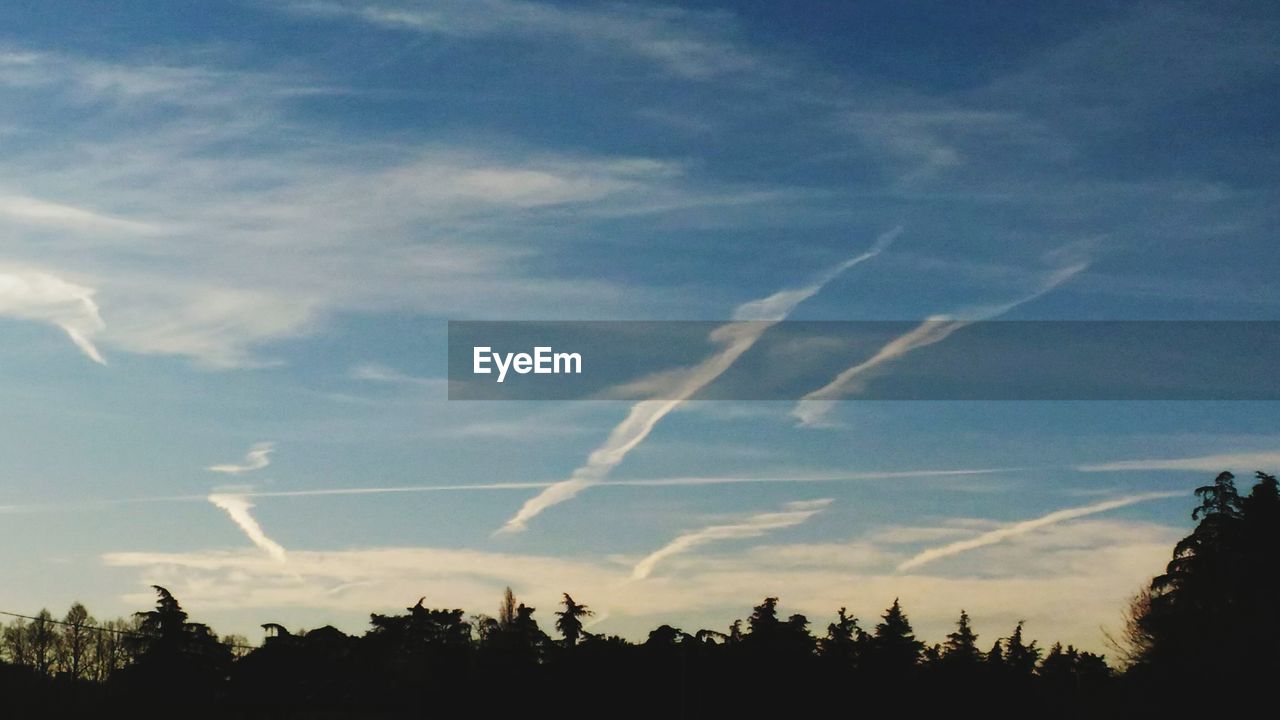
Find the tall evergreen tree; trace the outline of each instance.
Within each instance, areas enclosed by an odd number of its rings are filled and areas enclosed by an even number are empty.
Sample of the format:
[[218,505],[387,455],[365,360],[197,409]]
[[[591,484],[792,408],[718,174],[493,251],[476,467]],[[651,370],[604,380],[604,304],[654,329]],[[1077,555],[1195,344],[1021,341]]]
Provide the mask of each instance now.
[[976,643],[978,637],[972,630],[969,617],[965,611],[961,610],[956,630],[948,634],[942,648],[942,657],[949,665],[970,667],[975,666],[980,662],[982,655],[978,649]]
[[925,644],[916,639],[911,625],[897,598],[882,617],[882,621],[876,625],[871,643],[871,648],[876,664],[881,670],[892,673],[904,672],[916,666]]
[[1004,656],[1006,666],[1017,675],[1029,676],[1033,673],[1040,658],[1040,652],[1034,640],[1027,644],[1023,638],[1023,629],[1024,623],[1020,620],[1011,636],[1006,640]]

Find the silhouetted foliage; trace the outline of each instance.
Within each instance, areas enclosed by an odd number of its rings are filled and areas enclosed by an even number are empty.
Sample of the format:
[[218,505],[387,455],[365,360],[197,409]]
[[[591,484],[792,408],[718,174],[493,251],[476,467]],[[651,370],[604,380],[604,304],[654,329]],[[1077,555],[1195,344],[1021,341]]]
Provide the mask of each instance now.
[[557,612],[556,628],[562,635],[566,647],[571,648],[576,646],[583,633],[583,627],[582,618],[591,616],[595,614],[584,605],[575,603],[568,593],[563,593],[563,602],[564,610]]
[[1187,702],[1208,702],[1209,695],[1182,699],[1156,692],[1155,688],[1187,686],[1215,687],[1230,691],[1218,695],[1215,707],[1220,711],[1259,695],[1280,667],[1277,660],[1280,632],[1276,616],[1280,594],[1280,503],[1275,476],[1257,472],[1257,481],[1247,497],[1240,496],[1231,473],[1223,472],[1211,484],[1195,490],[1200,503],[1191,513],[1197,527],[1176,544],[1167,569],[1131,602],[1127,619],[1125,657],[1130,665],[1129,677],[1151,699],[1143,704],[1148,708],[1188,710]]
[[961,609],[956,630],[948,635],[942,649],[942,659],[952,668],[969,671],[977,667],[982,659],[982,655],[976,644],[977,636],[971,628],[969,615]]
[[880,623],[876,625],[869,647],[872,664],[877,671],[899,677],[910,673],[920,660],[924,644],[916,639],[911,625],[897,597],[885,612]]
[[972,709],[987,717],[1074,717],[1225,716],[1266,694],[1277,666],[1280,553],[1280,494],[1275,476],[1259,473],[1251,492],[1241,496],[1230,473],[1197,490],[1196,528],[1177,544],[1167,568],[1132,600],[1120,647],[1127,672],[1120,676],[1098,655],[1055,642],[1044,652],[1021,621],[983,653],[970,615],[963,610],[941,644],[918,640],[903,605],[896,598],[870,632],[843,606],[816,639],[805,614],[782,615],[779,597],[767,597],[724,632],[659,625],[640,643],[585,631],[583,621],[592,611],[565,593],[554,623],[564,642],[553,642],[540,627],[534,611],[505,589],[495,617],[427,607],[423,598],[399,614],[371,614],[368,632],[355,637],[330,626],[307,631],[267,622],[265,643],[254,650],[234,636],[220,638],[206,626],[192,621],[171,592],[157,585],[155,609],[100,624],[77,602],[59,621],[47,610],[11,621],[0,635],[0,694],[15,717],[86,716],[110,711],[140,716],[330,718],[522,715],[551,710],[557,717],[800,717],[848,706],[852,714],[901,717],[945,716]]

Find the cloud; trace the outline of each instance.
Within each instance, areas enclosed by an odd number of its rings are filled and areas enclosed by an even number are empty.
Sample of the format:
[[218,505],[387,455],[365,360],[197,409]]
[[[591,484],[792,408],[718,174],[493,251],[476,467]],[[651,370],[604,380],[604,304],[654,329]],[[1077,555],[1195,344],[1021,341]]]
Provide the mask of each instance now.
[[[593,236],[590,227],[620,216],[658,216],[717,208],[777,205],[772,188],[723,183],[690,174],[682,160],[550,150],[500,136],[351,138],[293,112],[293,104],[316,84],[304,67],[277,72],[219,68],[216,52],[178,53],[169,61],[109,62],[73,54],[0,50],[0,126],[31,135],[34,142],[8,161],[0,193],[0,232],[7,236],[6,259],[17,266],[56,267],[66,276],[88,278],[111,318],[95,342],[124,352],[185,357],[205,368],[226,369],[280,364],[267,350],[272,344],[324,330],[334,317],[388,313],[460,317],[555,317],[565,307],[591,308],[595,320],[689,308],[686,297],[634,287],[623,290],[620,280],[574,276],[553,261],[566,246]],[[44,141],[51,129],[37,124],[49,113],[83,119]]]
[[241,464],[222,464],[210,466],[206,469],[212,472],[235,475],[242,474],[262,469],[270,465],[270,456],[274,449],[274,443],[267,442],[254,443],[246,454]]
[[898,565],[897,571],[904,572],[938,560],[1009,540],[1052,525],[1143,502],[1176,497],[1185,497],[1185,492],[1154,492],[1113,499],[1085,506],[1064,509],[1052,512],[1040,517],[1016,523],[983,533],[975,537],[924,550]]
[[63,279],[54,275],[38,271],[0,267],[0,316],[49,323],[61,328],[81,351],[94,362],[105,365],[105,361],[92,339],[106,327],[93,298],[95,290]]
[[967,317],[958,320],[944,315],[929,317],[915,328],[889,342],[868,359],[841,372],[826,385],[804,395],[791,412],[803,427],[820,427],[827,423],[827,418],[834,408],[834,401],[861,391],[864,382],[863,377],[872,373],[884,365],[913,351],[943,341],[953,333],[974,322],[996,318],[1021,305],[1039,298],[1073,277],[1087,267],[1087,263],[1078,263],[1059,269],[1048,276],[1034,292],[1020,299],[1004,304],[971,307],[956,313]]
[[732,16],[722,12],[701,12],[673,7],[651,7],[617,4],[590,7],[509,0],[446,0],[427,7],[390,0],[386,2],[353,2],[325,1],[294,2],[288,7],[295,12],[317,16],[350,18],[381,27],[430,35],[474,38],[493,36],[518,36],[539,38],[562,45],[567,42],[580,49],[613,55],[625,55],[651,63],[682,79],[703,80],[731,75],[778,75],[778,63],[767,63],[741,46],[725,29],[732,25]]
[[214,493],[208,496],[208,501],[226,512],[234,522],[256,546],[263,550],[276,562],[284,563],[286,559],[286,551],[281,545],[267,536],[257,521],[252,516],[249,511],[255,505],[243,494]]
[[631,579],[640,580],[649,577],[657,565],[669,557],[689,552],[697,547],[714,541],[760,537],[772,531],[792,527],[803,523],[832,503],[831,498],[787,503],[782,511],[752,515],[736,523],[710,526],[680,535],[666,545],[643,558],[632,568]]
[[382,364],[373,362],[365,362],[352,367],[349,372],[349,377],[356,380],[380,383],[417,386],[437,391],[442,397],[447,388],[447,379],[412,376]]
[[1219,472],[1229,468],[1245,472],[1253,470],[1274,469],[1280,467],[1280,451],[1260,451],[1258,452],[1244,452],[1166,459],[1137,459],[1076,466],[1077,470],[1085,472],[1155,471],[1159,470]]
[[666,558],[673,571],[654,574],[645,580],[645,592],[637,592],[630,575],[637,558],[570,557],[435,547],[382,547],[320,551],[291,549],[286,567],[259,551],[112,552],[102,555],[107,567],[136,569],[140,591],[123,599],[135,605],[149,601],[142,588],[153,583],[170,587],[196,613],[223,611],[229,631],[252,631],[264,611],[296,614],[302,607],[316,610],[322,620],[354,633],[363,631],[371,611],[398,611],[425,593],[434,606],[479,609],[491,606],[509,584],[521,600],[547,613],[567,590],[610,618],[600,630],[640,640],[659,622],[695,627],[724,628],[764,596],[779,596],[789,612],[800,612],[817,621],[845,605],[863,617],[872,617],[900,596],[920,636],[939,640],[952,629],[961,606],[968,610],[981,633],[1005,634],[1022,618],[1035,636],[1105,652],[1101,626],[1119,627],[1126,600],[1164,564],[1180,530],[1150,523],[1087,519],[1012,538],[988,550],[1000,557],[996,573],[983,564],[946,563],[946,574],[896,574],[893,566],[904,557],[899,546],[878,544],[874,536],[846,541],[757,546],[744,552],[683,554]]
[[575,470],[570,478],[554,485],[527,501],[498,532],[517,532],[525,530],[528,522],[547,509],[570,499],[585,489],[601,481],[636,447],[645,440],[660,420],[721,375],[758,340],[769,327],[784,319],[800,303],[816,294],[829,282],[843,272],[878,255],[892,243],[901,232],[901,228],[896,228],[878,237],[868,251],[853,257],[818,276],[812,283],[800,288],[781,292],[740,305],[733,314],[734,322],[716,328],[710,335],[711,340],[722,345],[722,349],[695,366],[680,372],[663,374],[669,386],[666,399],[641,401],[633,405],[628,415],[611,433],[606,442],[591,453],[586,463]]
[[82,208],[23,196],[0,195],[0,216],[26,224],[81,231],[108,232],[120,232],[132,234],[155,234],[161,229],[152,224],[103,214]]

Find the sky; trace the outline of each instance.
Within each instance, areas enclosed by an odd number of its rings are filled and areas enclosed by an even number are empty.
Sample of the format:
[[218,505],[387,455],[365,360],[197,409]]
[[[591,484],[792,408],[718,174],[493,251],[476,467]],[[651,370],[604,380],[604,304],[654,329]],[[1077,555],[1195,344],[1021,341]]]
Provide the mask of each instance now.
[[1264,3],[1229,3],[621,2],[249,0],[242,2],[3,3],[0,7],[0,399],[0,611],[62,610],[78,599],[103,619],[148,607],[153,582],[168,586],[197,620],[258,640],[262,622],[363,632],[370,612],[395,612],[416,603],[494,614],[506,585],[549,626],[561,592],[596,610],[591,630],[640,639],[657,624],[722,630],[768,595],[809,618],[818,634],[843,605],[869,627],[897,596],[923,638],[940,642],[963,607],[987,642],[1024,620],[1030,636],[1105,651],[1129,597],[1165,566],[1174,542],[1190,530],[1191,490],[1220,472],[1280,471],[1280,424],[1271,402],[892,402],[849,399],[865,381],[858,363],[800,402],[685,400],[751,352],[759,336],[738,326],[661,401],[464,402],[446,400],[447,320],[759,320],[901,320],[947,317],[867,359],[884,376],[903,353],[926,353],[974,320],[1279,320],[1280,12]]

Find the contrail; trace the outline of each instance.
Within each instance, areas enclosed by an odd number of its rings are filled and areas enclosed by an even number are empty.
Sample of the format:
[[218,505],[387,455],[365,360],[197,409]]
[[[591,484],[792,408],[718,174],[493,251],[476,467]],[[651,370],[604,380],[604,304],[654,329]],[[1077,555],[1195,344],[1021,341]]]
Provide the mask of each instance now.
[[[1012,472],[1024,468],[979,468],[974,469],[883,471],[790,475],[736,476],[698,476],[612,480],[602,486],[608,488],[635,487],[684,487],[753,484],[797,484],[847,482],[870,480],[975,476]],[[237,490],[236,496],[247,498],[292,498],[446,492],[484,492],[544,489],[554,486],[559,481],[533,481],[468,484],[330,488],[268,491]],[[99,508],[119,505],[182,502],[207,502],[208,495],[172,495],[163,496],[97,499],[76,503],[0,505],[0,513],[56,512],[84,508]]]
[[878,255],[892,243],[901,232],[901,228],[896,228],[878,237],[869,250],[846,261],[823,273],[807,286],[782,292],[740,305],[734,313],[733,322],[716,328],[709,336],[712,341],[723,345],[722,349],[699,364],[676,376],[670,399],[639,401],[633,405],[627,417],[613,429],[605,443],[590,454],[586,463],[575,470],[568,479],[554,484],[524,503],[519,510],[498,532],[519,532],[527,528],[527,523],[548,508],[571,499],[583,490],[602,481],[632,450],[645,440],[660,420],[721,375],[749,350],[770,326],[784,319],[796,306],[814,295],[841,273]]
[[1129,460],[1076,466],[1076,470],[1086,472],[1148,471],[1159,470],[1217,472],[1225,468],[1244,469],[1254,469],[1280,466],[1280,451],[1262,451],[1260,452],[1241,452],[1193,457]]
[[78,348],[91,360],[104,366],[106,362],[92,340],[92,336],[104,330],[105,326],[94,298],[94,289],[72,283],[47,273],[25,270],[0,271],[0,315],[49,323],[61,328]]
[[237,493],[215,493],[208,496],[208,501],[225,511],[250,540],[255,545],[263,550],[275,560],[282,563],[286,561],[286,551],[281,545],[267,536],[259,524],[252,516],[249,511],[254,505],[245,495]]
[[972,538],[925,550],[898,565],[897,572],[903,572],[940,559],[998,543],[1055,524],[1147,501],[1186,496],[1181,492],[1155,492],[1119,498],[1090,505],[1055,511],[1040,517],[1016,523],[984,533]]
[[938,343],[969,324],[998,317],[1021,305],[1041,297],[1088,267],[1085,262],[1057,270],[1034,292],[1015,301],[998,305],[969,308],[963,311],[964,319],[954,319],[947,315],[932,316],[913,329],[889,342],[870,358],[841,372],[828,384],[803,396],[791,413],[803,427],[821,426],[834,407],[835,401],[861,390],[863,376],[883,365],[917,349]]
[[265,468],[270,464],[270,456],[274,449],[274,443],[268,442],[262,442],[252,445],[241,464],[225,464],[209,466],[206,470],[219,473],[237,475]]
[[658,564],[667,558],[687,552],[701,545],[718,540],[742,539],[762,536],[771,531],[799,525],[824,509],[831,503],[832,498],[787,503],[782,511],[753,515],[738,523],[711,526],[680,535],[665,546],[645,557],[633,567],[631,578],[635,580],[647,578]]

